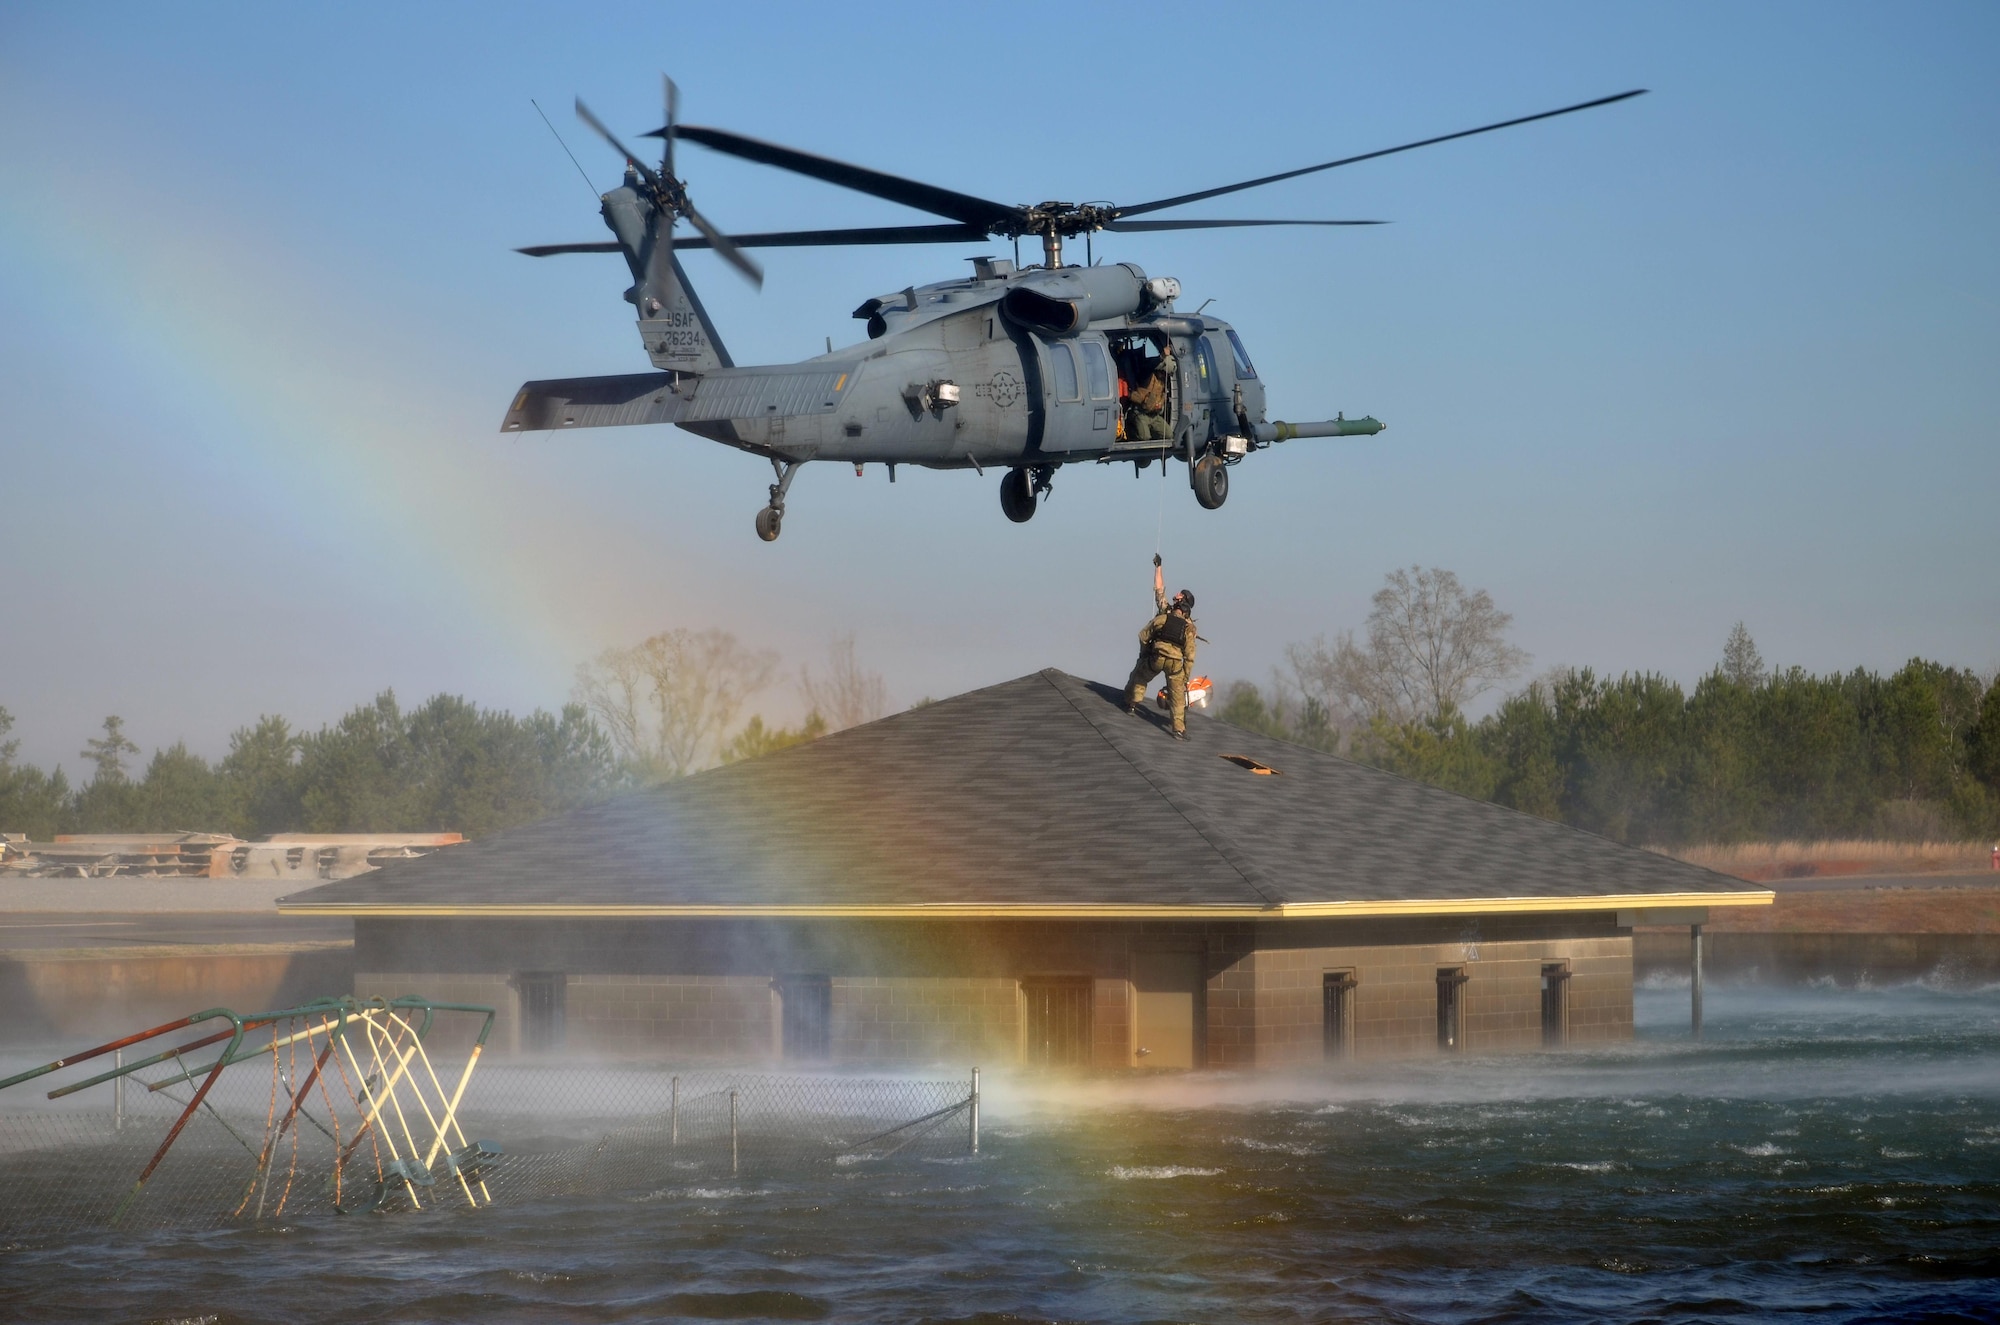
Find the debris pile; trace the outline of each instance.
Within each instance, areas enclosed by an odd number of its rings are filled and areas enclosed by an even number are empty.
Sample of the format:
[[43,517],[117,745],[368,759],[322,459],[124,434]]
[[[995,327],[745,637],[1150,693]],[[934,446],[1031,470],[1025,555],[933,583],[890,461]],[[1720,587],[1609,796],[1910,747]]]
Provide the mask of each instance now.
[[0,878],[176,878],[338,880],[368,872],[390,861],[413,858],[465,841],[460,833],[372,834],[277,834],[261,841],[248,841],[227,835],[194,832],[142,834],[63,834],[48,842],[35,842],[15,833],[0,838]]

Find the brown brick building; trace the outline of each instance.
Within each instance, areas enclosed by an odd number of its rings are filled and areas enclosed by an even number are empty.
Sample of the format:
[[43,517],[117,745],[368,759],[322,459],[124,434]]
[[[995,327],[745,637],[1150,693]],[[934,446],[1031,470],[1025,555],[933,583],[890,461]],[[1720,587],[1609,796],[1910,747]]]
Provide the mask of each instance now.
[[499,1047],[691,1060],[776,1058],[854,1063],[964,1062],[1156,1067],[1289,1067],[1349,1056],[1499,1051],[1623,1039],[1632,1033],[1632,923],[1699,921],[1709,906],[1768,904],[1771,893],[1708,871],[1216,722],[1193,721],[1188,743],[1171,742],[1160,722],[1124,715],[1116,691],[1049,670],[437,854],[282,899],[284,912],[354,917],[358,994],[421,993],[500,1006]]

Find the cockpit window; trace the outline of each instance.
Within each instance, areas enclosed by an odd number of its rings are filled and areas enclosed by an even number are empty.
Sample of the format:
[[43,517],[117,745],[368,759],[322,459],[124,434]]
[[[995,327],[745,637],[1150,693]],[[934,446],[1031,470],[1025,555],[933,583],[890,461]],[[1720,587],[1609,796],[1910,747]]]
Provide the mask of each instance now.
[[1249,357],[1235,329],[1229,329],[1226,334],[1232,350],[1236,377],[1240,380],[1255,379],[1257,375]]
[[1220,388],[1219,377],[1207,336],[1194,342],[1197,353],[1197,363],[1200,380],[1200,394],[1205,397]]

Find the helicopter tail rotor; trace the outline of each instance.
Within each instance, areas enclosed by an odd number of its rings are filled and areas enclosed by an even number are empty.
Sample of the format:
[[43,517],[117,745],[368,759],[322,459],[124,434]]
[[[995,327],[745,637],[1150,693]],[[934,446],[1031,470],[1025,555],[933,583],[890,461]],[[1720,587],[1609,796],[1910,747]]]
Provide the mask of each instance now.
[[[671,257],[671,229],[677,219],[686,219],[708,242],[708,246],[759,289],[763,281],[763,270],[691,204],[684,183],[672,173],[672,134],[662,154],[661,169],[655,172],[602,123],[579,97],[575,102],[577,116],[625,158],[629,168],[645,181],[656,216],[649,247]],[[670,119],[677,114],[678,92],[671,79],[663,77],[665,98]]]

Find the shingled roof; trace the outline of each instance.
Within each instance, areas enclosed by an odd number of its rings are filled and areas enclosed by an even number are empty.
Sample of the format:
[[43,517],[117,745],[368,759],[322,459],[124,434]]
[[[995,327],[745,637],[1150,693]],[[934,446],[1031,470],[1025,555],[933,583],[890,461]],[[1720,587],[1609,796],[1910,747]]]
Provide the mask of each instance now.
[[1772,895],[1733,878],[1196,715],[1185,743],[1172,741],[1161,715],[1126,716],[1116,689],[1048,670],[947,699],[754,760],[726,766],[280,900],[283,911],[320,914],[1211,915],[1285,916],[1753,904]]

